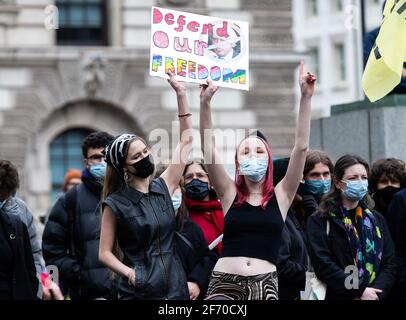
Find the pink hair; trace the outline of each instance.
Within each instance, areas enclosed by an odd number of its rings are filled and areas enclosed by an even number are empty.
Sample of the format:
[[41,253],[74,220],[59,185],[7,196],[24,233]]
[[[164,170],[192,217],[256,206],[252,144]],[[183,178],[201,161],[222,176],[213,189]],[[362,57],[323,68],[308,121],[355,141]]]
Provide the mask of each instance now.
[[[274,189],[273,182],[273,165],[271,149],[266,141],[259,137],[255,137],[263,142],[267,151],[268,155],[268,167],[265,176],[266,177],[262,185],[263,196],[261,202],[261,206],[264,210],[269,200],[272,198]],[[240,206],[245,203],[248,197],[248,189],[245,181],[244,176],[240,175],[236,169],[235,176],[235,183],[237,190],[237,200],[235,204],[236,206]],[[235,159],[236,167],[238,162],[237,155],[239,147],[244,140],[242,140],[238,147],[235,155]]]

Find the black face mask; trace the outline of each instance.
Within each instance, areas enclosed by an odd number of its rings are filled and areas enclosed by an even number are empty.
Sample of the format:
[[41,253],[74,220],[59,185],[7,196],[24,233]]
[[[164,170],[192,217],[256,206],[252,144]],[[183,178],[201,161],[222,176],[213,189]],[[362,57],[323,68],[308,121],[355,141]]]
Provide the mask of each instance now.
[[197,179],[193,179],[191,182],[185,185],[185,190],[188,197],[194,200],[198,201],[202,200],[209,194],[209,190],[208,183]]
[[395,194],[401,190],[401,188],[393,187],[394,186],[389,186],[382,189],[376,191],[373,197],[375,202],[375,209],[379,212],[385,216],[387,215],[387,210],[392,199]]
[[148,156],[137,162],[131,165],[136,171],[135,173],[129,172],[133,175],[144,179],[150,176],[154,171],[155,167],[152,155],[148,155]]

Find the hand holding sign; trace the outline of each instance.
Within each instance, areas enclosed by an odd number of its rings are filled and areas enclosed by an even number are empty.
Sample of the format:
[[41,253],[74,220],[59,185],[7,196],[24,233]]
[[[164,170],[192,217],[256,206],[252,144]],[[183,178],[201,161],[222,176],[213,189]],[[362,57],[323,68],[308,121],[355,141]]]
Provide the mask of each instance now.
[[210,102],[215,93],[217,92],[219,88],[218,86],[214,86],[212,81],[208,80],[205,82],[208,84],[204,84],[200,85],[201,89],[200,96],[201,101],[204,102]]
[[168,79],[170,71],[176,80],[205,84],[207,79],[213,81],[215,85],[245,90],[249,90],[249,76],[248,23],[222,19],[154,7],[152,9],[151,32],[150,75]]
[[186,89],[183,82],[182,82],[175,80],[175,78],[172,72],[171,71],[167,71],[169,72],[167,73],[169,77],[168,81],[169,83],[178,95],[180,94],[184,94],[186,91]]

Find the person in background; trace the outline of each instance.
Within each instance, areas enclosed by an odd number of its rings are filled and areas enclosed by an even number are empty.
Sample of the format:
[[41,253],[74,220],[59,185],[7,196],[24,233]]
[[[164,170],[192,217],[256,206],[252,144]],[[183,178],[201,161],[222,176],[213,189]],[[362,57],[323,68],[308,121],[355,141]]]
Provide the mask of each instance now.
[[[291,207],[288,212],[283,233],[283,241],[280,249],[278,266],[279,292],[281,300],[296,300],[300,299],[300,291],[304,291],[306,272],[310,269],[308,255],[306,247],[305,227],[308,217],[317,211],[320,200],[322,196],[330,191],[331,183],[331,176],[333,169],[333,164],[327,154],[318,150],[309,150],[307,154],[303,174],[304,182],[300,184],[298,190]],[[276,185],[286,173],[289,158],[274,160],[274,182]]]
[[83,140],[82,149],[85,167],[81,177],[82,183],[73,187],[58,199],[52,209],[43,234],[43,253],[47,265],[54,265],[58,267],[62,291],[73,300],[85,300],[101,298],[114,299],[114,283],[111,279],[109,270],[98,261],[101,218],[100,212],[101,202],[101,196],[106,168],[106,164],[104,160],[104,152],[106,145],[113,141],[113,136],[105,132],[93,132]]
[[387,221],[388,225],[395,247],[395,260],[397,267],[397,275],[396,284],[393,289],[390,296],[391,300],[406,300],[406,189],[403,189],[394,195],[388,208]]
[[63,192],[67,192],[68,191],[76,185],[82,183],[81,177],[82,173],[80,170],[76,169],[71,169],[65,174],[64,179],[63,187],[62,188]]
[[370,197],[368,195],[368,179],[369,167],[366,161],[356,155],[344,155],[335,164],[333,175],[333,188],[322,200],[318,211],[309,217],[307,225],[307,238],[309,255],[317,278],[327,285],[326,300],[349,300],[353,299],[370,300],[378,300],[385,299],[390,291],[395,281],[396,273],[396,267],[394,259],[394,246],[384,217],[379,213],[372,210]]
[[[31,245],[26,225],[15,215],[11,215],[4,212],[1,208],[5,198],[1,196],[0,203],[0,293],[0,300],[38,300],[37,295],[39,284],[36,274],[36,270],[33,258]],[[0,180],[3,186],[4,182]]]
[[[206,293],[209,281],[210,275],[218,258],[218,254],[213,250],[209,249],[202,231],[200,227],[189,218],[189,213],[186,206],[185,201],[184,189],[182,189],[180,184],[178,188],[174,191],[172,198],[172,202],[176,215],[176,230],[183,235],[187,240],[176,239],[181,243],[177,251],[180,256],[187,277],[190,300],[203,299]],[[155,173],[155,178],[159,177],[166,169],[166,166],[161,166]]]
[[[0,209],[3,213],[16,216],[24,223],[27,228],[31,245],[32,253],[34,260],[38,283],[40,285],[40,275],[45,265],[42,255],[41,247],[37,232],[35,220],[30,209],[23,200],[16,196],[17,189],[19,188],[19,177],[17,169],[10,161],[4,160],[0,160]],[[42,287],[38,285],[37,297],[42,298]]]
[[386,218],[388,212],[388,208],[395,194],[406,187],[406,173],[404,161],[393,158],[387,158],[385,159],[381,159],[374,162],[371,169],[371,173],[369,179],[369,189],[375,202],[375,209]]
[[[186,165],[181,184],[184,191],[184,195],[183,199],[187,209],[189,218],[199,226],[203,232],[207,245],[209,245],[216,239],[223,234],[224,228],[224,215],[221,204],[209,178],[206,166],[203,163],[203,159],[195,159]],[[222,248],[222,243],[220,242],[214,249],[217,254],[220,255]]]

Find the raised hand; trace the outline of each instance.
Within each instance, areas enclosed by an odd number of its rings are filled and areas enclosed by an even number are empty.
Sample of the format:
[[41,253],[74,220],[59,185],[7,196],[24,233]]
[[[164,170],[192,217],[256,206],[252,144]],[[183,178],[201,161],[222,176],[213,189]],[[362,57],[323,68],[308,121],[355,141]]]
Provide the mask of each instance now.
[[200,100],[203,102],[210,102],[212,98],[219,88],[218,86],[214,86],[212,82],[213,81],[207,80],[206,83],[208,84],[201,84],[200,86],[201,90],[200,95]]
[[186,89],[183,82],[182,82],[175,80],[173,73],[169,70],[167,74],[169,77],[168,81],[177,94],[182,94],[186,92]]
[[310,97],[312,96],[314,92],[315,82],[317,80],[315,75],[309,72],[308,71],[305,75],[304,68],[304,62],[302,59],[300,62],[300,72],[299,81],[301,92],[302,97]]

